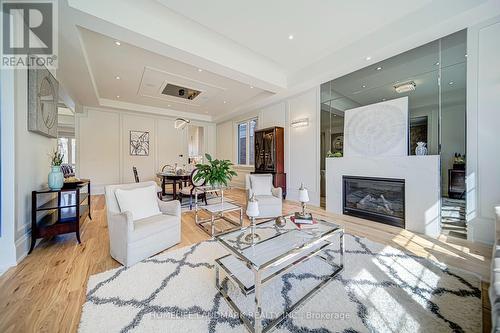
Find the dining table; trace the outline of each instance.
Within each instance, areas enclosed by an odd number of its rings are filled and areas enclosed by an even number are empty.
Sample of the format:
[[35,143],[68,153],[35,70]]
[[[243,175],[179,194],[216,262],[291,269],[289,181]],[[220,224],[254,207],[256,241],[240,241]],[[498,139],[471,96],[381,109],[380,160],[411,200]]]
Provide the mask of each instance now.
[[156,176],[162,179],[161,185],[162,183],[161,189],[162,187],[162,196],[166,196],[166,192],[165,188],[167,183],[167,181],[171,181],[173,185],[172,193],[173,197],[172,201],[177,199],[177,184],[182,185],[183,182],[186,182],[190,180],[190,174],[188,173],[184,173],[162,172],[158,172]]

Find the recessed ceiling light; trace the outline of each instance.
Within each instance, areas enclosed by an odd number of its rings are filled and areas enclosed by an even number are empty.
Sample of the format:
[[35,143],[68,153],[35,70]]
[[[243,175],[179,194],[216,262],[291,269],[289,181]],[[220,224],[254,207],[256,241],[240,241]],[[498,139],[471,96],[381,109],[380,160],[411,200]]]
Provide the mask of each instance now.
[[120,97],[120,95],[117,95],[116,98],[119,99]]
[[365,59],[366,61],[370,61],[372,59],[371,56],[367,56]]
[[198,72],[201,72],[204,71],[200,68],[198,68]]
[[171,107],[170,103],[169,105],[168,103],[167,107]]
[[449,85],[453,85],[454,83],[454,81],[450,81],[449,84]]
[[228,101],[223,101],[224,104],[228,103],[226,102]]
[[253,89],[255,87],[251,86],[250,85],[250,89]]
[[294,35],[290,34],[288,37],[289,40],[293,40],[294,39]]
[[366,88],[366,85],[363,85],[360,87],[365,88]]
[[437,61],[434,65],[438,66],[440,63],[438,62]]
[[120,76],[116,76],[115,78],[116,80],[120,80],[121,79]]
[[119,41],[115,41],[115,45],[120,46],[121,44],[121,42]]
[[379,71],[383,69],[383,68],[384,67],[380,66],[375,69],[378,71]]

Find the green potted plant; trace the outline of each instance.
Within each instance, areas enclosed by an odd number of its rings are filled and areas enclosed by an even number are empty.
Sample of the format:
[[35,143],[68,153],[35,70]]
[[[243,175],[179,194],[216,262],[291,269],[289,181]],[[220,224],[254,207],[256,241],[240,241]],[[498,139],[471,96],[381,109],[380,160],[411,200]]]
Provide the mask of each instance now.
[[48,175],[48,185],[51,190],[60,190],[64,185],[64,176],[61,170],[61,165],[63,162],[64,156],[65,155],[58,150],[56,150],[50,155],[51,161],[51,171]]
[[205,180],[206,185],[217,187],[222,185],[227,186],[229,182],[233,176],[237,176],[237,173],[232,169],[233,163],[228,160],[224,160],[212,159],[211,154],[204,154],[208,162],[207,164],[196,164],[197,172],[193,178],[194,181]]
[[458,170],[465,170],[465,155],[466,154],[462,155],[459,153],[455,153],[454,156],[453,165],[453,169]]
[[330,151],[328,151],[326,155],[327,158],[336,157],[334,158],[339,157],[343,157],[343,156],[342,152],[338,152],[338,151],[333,153]]

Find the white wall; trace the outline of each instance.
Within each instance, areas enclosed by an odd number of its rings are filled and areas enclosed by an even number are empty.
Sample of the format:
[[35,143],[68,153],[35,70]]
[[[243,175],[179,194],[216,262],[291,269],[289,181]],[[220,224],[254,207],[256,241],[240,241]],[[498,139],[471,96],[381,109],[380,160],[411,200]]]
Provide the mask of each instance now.
[[[300,94],[279,102],[234,118],[230,120],[217,125],[217,157],[231,160],[234,164],[236,160],[236,144],[235,127],[238,122],[253,118],[258,116],[258,128],[277,126],[284,127],[285,131],[284,137],[285,143],[285,171],[287,175],[287,199],[298,200],[298,189],[302,182],[309,190],[310,204],[319,206],[319,194],[320,190],[319,179],[319,86]],[[253,167],[234,166],[238,176],[233,179],[232,186],[244,188],[245,175],[253,171]],[[290,122],[301,118],[309,118],[309,126],[298,128],[290,128]]]
[[1,170],[1,206],[0,210],[1,214],[0,219],[0,275],[10,267],[16,264],[15,231],[15,199],[13,193],[15,193],[15,114],[15,95],[14,70],[8,69],[3,69],[0,77],[1,97],[0,99],[1,103],[0,121],[1,129]]
[[500,33],[500,16],[471,28],[468,33],[467,91],[467,200],[468,238],[477,241],[492,243],[494,239],[494,219],[493,206],[500,204],[500,132],[499,128],[500,120],[500,44],[498,40]]
[[[174,128],[174,118],[119,110],[85,107],[83,113],[77,113],[76,120],[77,152],[77,168],[78,176],[84,178],[90,178],[92,182],[92,189],[94,193],[102,193],[105,185],[121,183],[128,183],[134,181],[132,170],[133,166],[137,167],[140,180],[155,180],[156,174],[163,165],[176,163],[180,165],[187,164],[188,154],[188,129],[179,131]],[[149,156],[130,156],[129,137],[131,130],[138,131],[148,131],[150,135],[150,149]],[[204,143],[203,152],[215,154],[216,142],[216,132],[215,124],[191,121],[191,125],[204,126]]]
[[15,86],[15,163],[16,168],[15,173],[15,216],[16,220],[15,227],[16,256],[18,262],[26,255],[29,248],[31,225],[31,191],[45,187],[47,184],[47,178],[50,166],[50,161],[49,154],[57,148],[57,140],[50,138],[28,131],[28,92],[27,87],[28,85],[27,70],[16,69],[14,78]]

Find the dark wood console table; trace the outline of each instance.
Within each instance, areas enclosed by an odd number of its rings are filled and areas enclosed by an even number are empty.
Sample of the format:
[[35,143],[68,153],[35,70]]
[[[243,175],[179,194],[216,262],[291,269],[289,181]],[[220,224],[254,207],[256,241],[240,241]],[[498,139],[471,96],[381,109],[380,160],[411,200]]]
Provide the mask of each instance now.
[[[32,191],[32,218],[31,241],[31,246],[28,255],[32,252],[35,246],[37,239],[44,238],[67,233],[75,232],[78,243],[81,243],[80,236],[80,225],[88,216],[91,220],[90,180],[83,180],[74,187],[57,190],[46,189],[38,191]],[[51,196],[52,198],[40,205],[40,196]],[[82,189],[87,191],[82,193]]]

